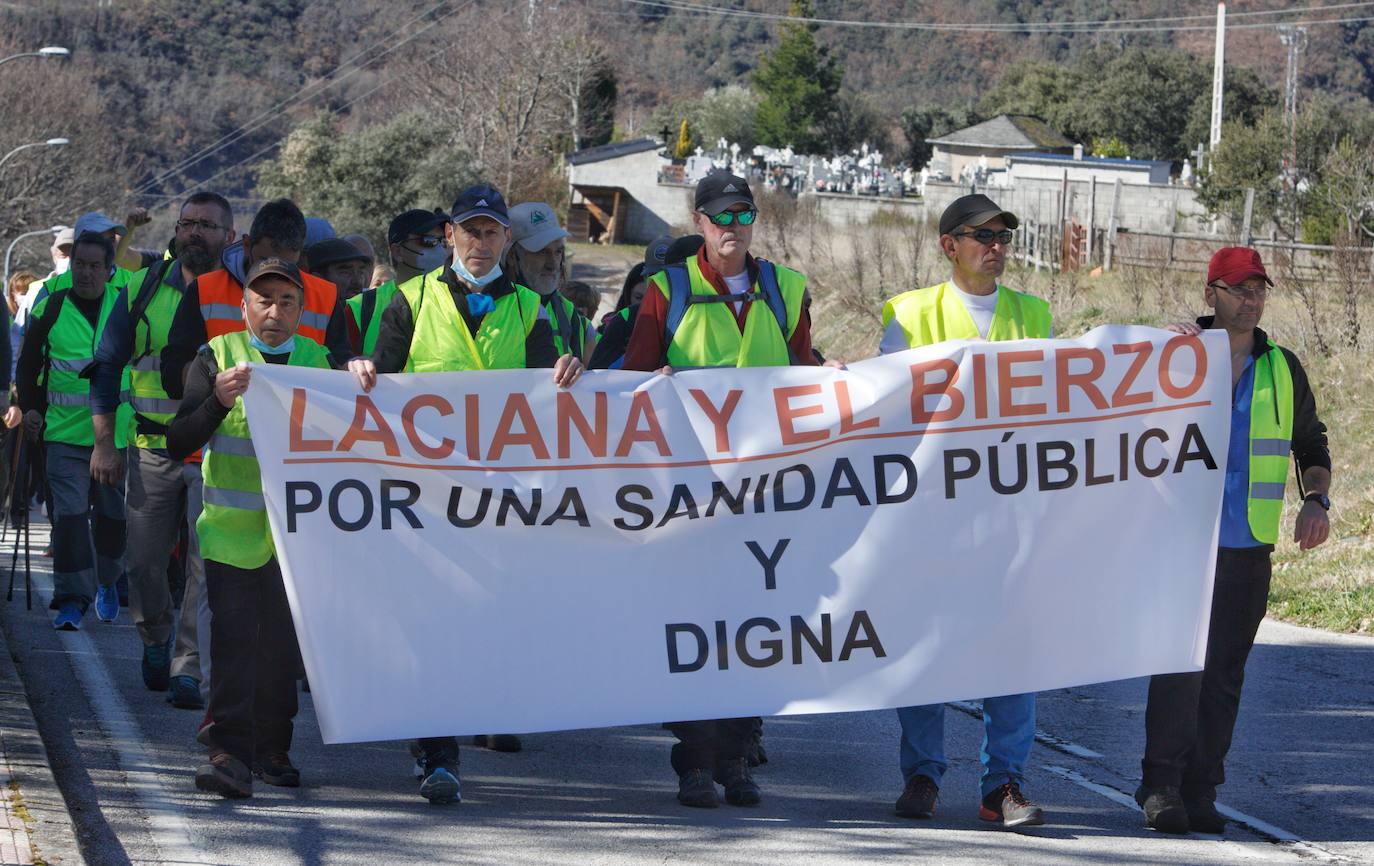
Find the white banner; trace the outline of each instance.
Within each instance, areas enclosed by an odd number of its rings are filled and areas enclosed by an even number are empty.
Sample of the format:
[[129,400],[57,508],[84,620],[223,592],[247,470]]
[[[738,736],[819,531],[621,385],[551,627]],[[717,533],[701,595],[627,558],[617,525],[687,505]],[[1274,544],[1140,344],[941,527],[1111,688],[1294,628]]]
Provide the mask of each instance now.
[[1110,326],[1075,340],[956,342],[855,363],[851,367],[702,370],[665,377],[621,371],[587,374],[568,392],[554,389],[547,370],[386,376],[365,396],[348,373],[258,365],[245,399],[270,516],[324,740],[329,743],[455,734],[544,731],[690,719],[864,710],[1057,688],[1202,667],[1229,430],[1229,355],[1223,332],[1187,338],[1148,328]]

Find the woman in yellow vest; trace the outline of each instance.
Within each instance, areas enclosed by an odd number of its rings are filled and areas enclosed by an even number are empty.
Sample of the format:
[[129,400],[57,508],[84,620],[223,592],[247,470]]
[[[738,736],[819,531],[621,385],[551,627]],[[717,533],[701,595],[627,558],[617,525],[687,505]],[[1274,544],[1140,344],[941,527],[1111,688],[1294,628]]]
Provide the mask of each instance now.
[[[975,193],[955,200],[943,212],[939,224],[941,250],[952,265],[951,279],[938,285],[909,291],[885,303],[882,313],[884,328],[880,349],[884,354],[957,339],[1012,340],[1052,336],[1050,308],[1043,300],[998,284],[1018,219],[985,196]],[[981,753],[982,764],[980,819],[1010,827],[1044,824],[1044,812],[1021,791],[1035,733],[1035,694],[1017,694],[983,699],[985,739]],[[897,815],[927,819],[933,815],[947,762],[944,749],[943,704],[898,708],[902,731],[899,762],[906,787],[894,805]]]
[[[45,442],[46,466],[52,497],[54,591],[51,606],[56,612],[53,628],[75,631],[93,600],[99,620],[111,622],[118,618],[119,602],[115,585],[124,568],[126,518],[123,485],[94,481],[89,470],[94,441],[89,379],[81,378],[82,371],[92,364],[96,347],[120,292],[115,280],[115,247],[109,239],[93,231],[78,235],[71,252],[70,288],[58,290],[35,303],[17,370],[17,390],[28,437]],[[128,402],[129,372],[122,372],[114,444],[124,449],[133,412]]]
[[[462,192],[455,201],[444,233],[454,255],[451,264],[406,280],[382,315],[375,350],[370,358],[354,358],[348,365],[365,391],[375,386],[377,373],[420,372],[464,372],[501,369],[553,368],[553,382],[560,387],[570,387],[582,373],[583,365],[575,355],[557,351],[549,317],[537,293],[514,282],[503,271],[499,260],[511,238],[509,214],[500,191],[481,183]],[[423,738],[412,745],[421,796],[441,805],[461,801],[458,741],[452,736]],[[500,751],[518,751],[522,745],[517,737],[508,734],[481,736],[478,743]]]
[[1326,436],[1305,371],[1292,352],[1277,345],[1258,327],[1271,284],[1256,250],[1240,247],[1219,249],[1209,264],[1204,300],[1216,315],[1169,327],[1179,333],[1195,334],[1204,328],[1224,329],[1230,338],[1233,406],[1206,659],[1203,672],[1158,675],[1151,678],[1145,716],[1146,739],[1142,767],[1142,784],[1135,794],[1150,827],[1165,832],[1223,833],[1225,822],[1215,807],[1216,789],[1224,780],[1224,765],[1237,717],[1246,661],[1267,606],[1273,545],[1277,544],[1290,459],[1296,459],[1303,502],[1292,537],[1304,551],[1327,540],[1331,463]]
[[211,339],[188,367],[183,402],[167,433],[168,454],[179,461],[203,447],[203,509],[197,525],[211,615],[210,646],[212,669],[208,726],[200,735],[209,747],[209,760],[196,770],[196,787],[231,798],[251,797],[254,774],[270,785],[297,787],[301,776],[288,757],[297,705],[296,680],[300,657],[291,614],[269,528],[258,467],[241,397],[251,381],[250,365],[266,363],[322,368],[331,367],[330,353],[313,340],[296,333],[304,304],[304,282],[297,266],[280,258],[268,258],[256,262],[246,276],[242,311],[247,330],[229,332]]

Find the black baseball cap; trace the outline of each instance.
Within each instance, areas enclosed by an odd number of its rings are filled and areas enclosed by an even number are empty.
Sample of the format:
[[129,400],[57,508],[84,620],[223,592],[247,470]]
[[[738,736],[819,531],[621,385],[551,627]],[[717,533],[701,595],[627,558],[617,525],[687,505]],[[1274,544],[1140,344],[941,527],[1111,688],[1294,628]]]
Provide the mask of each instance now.
[[709,173],[698,182],[695,192],[694,208],[708,216],[715,216],[735,204],[746,204],[752,209],[756,207],[754,198],[747,181],[743,178],[725,171],[721,170]]
[[665,265],[679,264],[696,255],[705,242],[702,235],[693,234],[674,239],[668,249],[665,258]]
[[507,207],[504,198],[500,192],[488,184],[478,184],[467,189],[458,195],[451,210],[451,222],[462,223],[470,219],[480,216],[490,217],[506,228],[510,225]]
[[1020,220],[1013,213],[1002,209],[988,197],[982,194],[971,194],[960,197],[949,204],[941,215],[939,222],[939,231],[941,235],[951,234],[961,225],[977,227],[997,217],[1001,217],[1008,229],[1017,229]]
[[265,276],[277,276],[287,280],[299,288],[303,288],[303,279],[299,269],[295,264],[280,258],[268,257],[255,262],[246,275],[245,287],[250,286],[259,279]]
[[388,242],[392,244],[400,244],[412,235],[422,235],[426,233],[448,221],[448,216],[439,208],[432,211],[421,209],[412,209],[394,217],[388,227]]
[[372,258],[352,244],[340,238],[330,238],[318,242],[306,248],[304,253],[310,269],[318,269],[324,266],[340,262],[351,261],[359,261],[370,262]]

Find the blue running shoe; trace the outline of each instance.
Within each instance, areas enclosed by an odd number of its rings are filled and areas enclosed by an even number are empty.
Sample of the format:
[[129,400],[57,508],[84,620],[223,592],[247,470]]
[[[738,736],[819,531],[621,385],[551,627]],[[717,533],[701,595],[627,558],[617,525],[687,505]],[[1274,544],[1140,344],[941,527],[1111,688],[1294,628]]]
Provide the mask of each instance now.
[[103,622],[113,622],[118,618],[119,606],[117,591],[114,586],[100,586],[95,601],[95,607],[98,619]]
[[79,631],[83,614],[79,605],[74,602],[67,602],[60,605],[57,613],[53,621],[53,628],[56,630]]
[[141,668],[142,677],[146,688],[151,691],[159,692],[167,691],[169,684],[171,656],[170,642],[160,645],[144,647]]
[[461,802],[461,793],[459,780],[456,774],[456,766],[450,770],[447,766],[440,765],[433,768],[421,782],[419,788],[420,794],[434,804],[444,804]]

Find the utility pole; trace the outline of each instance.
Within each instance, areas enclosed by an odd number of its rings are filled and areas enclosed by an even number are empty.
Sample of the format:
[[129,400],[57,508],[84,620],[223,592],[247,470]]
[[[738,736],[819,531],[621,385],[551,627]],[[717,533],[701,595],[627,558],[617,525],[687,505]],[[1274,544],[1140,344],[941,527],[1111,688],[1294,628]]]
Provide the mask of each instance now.
[[[1278,28],[1280,41],[1288,50],[1284,103],[1288,140],[1284,158],[1285,176],[1291,175],[1296,172],[1296,135],[1299,58],[1307,43],[1307,27],[1281,24]],[[1296,177],[1292,177],[1291,182],[1296,183]]]
[[1209,150],[1215,150],[1220,143],[1223,112],[1225,22],[1225,0],[1219,0],[1217,10],[1214,67]]
[[1280,41],[1288,50],[1285,86],[1285,110],[1287,139],[1282,166],[1282,183],[1287,189],[1291,210],[1292,236],[1298,237],[1298,198],[1297,194],[1298,176],[1296,135],[1298,75],[1299,57],[1307,42],[1307,27],[1281,24],[1278,28]]

